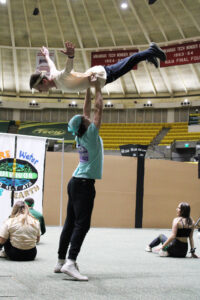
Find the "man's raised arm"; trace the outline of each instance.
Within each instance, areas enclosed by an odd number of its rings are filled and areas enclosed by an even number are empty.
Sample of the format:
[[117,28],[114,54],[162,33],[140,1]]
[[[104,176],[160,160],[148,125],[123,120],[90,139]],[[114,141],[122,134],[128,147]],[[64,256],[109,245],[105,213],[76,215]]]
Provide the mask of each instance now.
[[86,92],[84,103],[83,110],[83,115],[87,117],[88,118],[90,118],[91,108],[91,95],[90,88],[88,88]]
[[101,124],[103,109],[103,101],[100,85],[97,80],[95,87],[96,92],[95,96],[94,113],[94,119],[93,121],[97,128],[100,128]]

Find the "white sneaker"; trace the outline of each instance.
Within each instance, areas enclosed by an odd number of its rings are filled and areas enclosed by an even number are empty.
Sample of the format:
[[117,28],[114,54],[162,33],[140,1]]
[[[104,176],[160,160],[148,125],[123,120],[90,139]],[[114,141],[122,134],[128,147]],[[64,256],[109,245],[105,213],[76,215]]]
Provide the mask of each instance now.
[[65,263],[65,262],[62,263],[58,261],[54,269],[54,273],[61,273],[61,269]]
[[152,252],[152,249],[148,244],[145,249],[146,252]]
[[0,258],[7,258],[6,252],[4,250],[0,250]]
[[161,257],[165,257],[169,256],[168,252],[167,251],[163,251],[162,248],[159,252],[159,256]]
[[82,281],[88,281],[88,277],[80,274],[79,269],[78,271],[78,267],[76,263],[68,264],[66,263],[62,266],[61,271],[61,272],[66,274],[72,277],[77,280]]

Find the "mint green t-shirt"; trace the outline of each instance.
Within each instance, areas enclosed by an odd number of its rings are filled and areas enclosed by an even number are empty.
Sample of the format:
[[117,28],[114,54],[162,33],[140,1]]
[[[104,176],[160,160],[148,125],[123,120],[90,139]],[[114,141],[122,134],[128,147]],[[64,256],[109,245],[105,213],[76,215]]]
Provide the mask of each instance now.
[[80,138],[76,136],[76,142],[79,153],[80,159],[80,161],[77,168],[76,169],[73,174],[74,177],[94,179],[101,179],[102,177],[103,163],[103,143],[101,138],[99,135],[99,131],[97,127],[96,127],[94,123],[91,123],[88,128],[84,135]]

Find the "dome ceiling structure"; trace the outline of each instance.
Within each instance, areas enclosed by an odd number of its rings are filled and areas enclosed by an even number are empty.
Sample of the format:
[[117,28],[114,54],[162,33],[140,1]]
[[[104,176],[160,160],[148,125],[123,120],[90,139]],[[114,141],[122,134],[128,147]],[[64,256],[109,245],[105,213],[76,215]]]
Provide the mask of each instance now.
[[[181,45],[185,43],[198,43],[200,39],[200,0],[158,0],[150,6],[147,0],[38,0],[1,0],[0,6],[0,95],[25,96],[40,96],[38,92],[29,90],[29,75],[36,70],[36,55],[42,45],[46,46],[54,53],[57,69],[64,69],[66,57],[59,51],[64,48],[65,40],[73,42],[76,46],[74,65],[74,71],[83,72],[91,66],[91,52],[139,49],[142,50],[148,47],[151,42],[155,42],[161,47],[176,45]],[[103,88],[103,94],[112,97],[141,97],[146,96],[159,97],[164,95],[171,97],[178,94],[185,95],[200,94],[200,63],[176,65],[157,69],[152,65],[143,62],[138,65],[137,70],[133,70],[121,78]],[[60,91],[52,90],[51,92],[43,94],[43,96],[64,94]],[[122,2],[126,2],[127,8],[122,10],[121,6]]]

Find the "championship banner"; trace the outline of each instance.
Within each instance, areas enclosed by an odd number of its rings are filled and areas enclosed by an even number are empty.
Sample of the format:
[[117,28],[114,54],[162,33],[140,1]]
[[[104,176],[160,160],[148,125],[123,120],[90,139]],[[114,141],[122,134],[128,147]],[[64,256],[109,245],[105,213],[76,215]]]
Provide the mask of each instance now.
[[15,137],[14,135],[0,134],[0,226],[7,219],[10,214],[12,208],[11,205],[11,199],[13,180],[13,164],[15,148]]
[[[124,58],[132,55],[133,54],[138,52],[138,50],[136,49],[131,49],[127,50],[122,50],[108,51],[92,52],[91,55],[91,66],[100,65],[104,66],[108,66],[116,63]],[[133,67],[133,69],[137,69],[137,65]]]
[[[49,67],[45,58],[40,51],[36,53],[36,72],[42,72],[42,71],[46,73],[47,77],[48,76],[50,75],[50,71]],[[55,58],[54,52],[53,51],[49,51],[49,55],[52,61],[54,62]]]
[[167,60],[165,62],[161,61],[160,63],[160,67],[165,67],[178,65],[189,64],[199,63],[200,61],[200,41],[196,41],[198,42],[195,42],[180,44],[164,47],[162,47],[162,50],[164,50],[167,56]]
[[45,150],[46,138],[34,138],[18,136],[17,139],[16,164],[17,164],[15,177],[17,180],[15,183],[15,187],[14,198],[15,202],[19,200],[25,200],[25,198],[29,197],[33,198],[35,202],[34,207],[37,210],[42,213],[43,191],[44,168],[45,154]]

